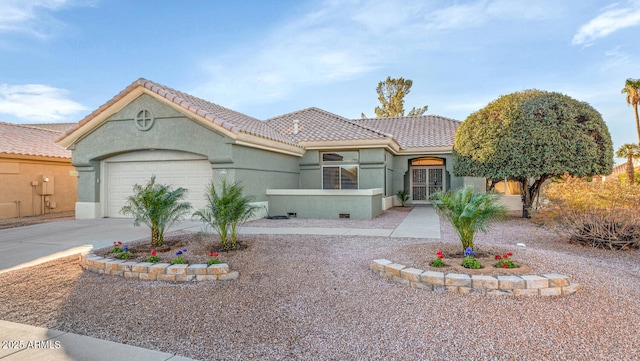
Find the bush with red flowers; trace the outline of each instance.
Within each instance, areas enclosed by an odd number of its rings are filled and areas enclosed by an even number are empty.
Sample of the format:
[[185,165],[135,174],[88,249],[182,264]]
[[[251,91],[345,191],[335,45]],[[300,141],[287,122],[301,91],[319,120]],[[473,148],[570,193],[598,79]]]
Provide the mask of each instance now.
[[208,266],[210,266],[214,264],[219,264],[223,263],[218,259],[219,254],[212,251],[209,252],[209,257],[211,257],[211,258],[207,263]]
[[510,252],[509,252],[502,255],[496,255],[494,259],[498,261],[494,266],[494,267],[499,268],[517,268],[520,266],[513,262],[511,258],[514,255]]
[[154,263],[160,262],[161,260],[161,258],[157,256],[157,252],[154,248],[151,252],[151,256],[147,258],[147,262]]
[[435,253],[437,254],[435,255],[438,257],[431,261],[430,265],[433,267],[444,267],[445,265],[444,260],[443,262],[444,255],[442,251],[439,251]]

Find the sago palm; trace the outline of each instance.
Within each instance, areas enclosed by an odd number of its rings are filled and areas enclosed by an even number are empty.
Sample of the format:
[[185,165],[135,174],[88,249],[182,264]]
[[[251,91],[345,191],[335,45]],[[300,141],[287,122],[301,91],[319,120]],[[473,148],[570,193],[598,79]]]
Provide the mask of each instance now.
[[142,222],[151,228],[151,244],[155,247],[160,247],[163,243],[163,238],[165,230],[191,210],[191,203],[182,201],[186,198],[187,190],[180,187],[174,190],[170,186],[162,184],[155,184],[156,177],[152,176],[149,182],[143,186],[136,184],[133,189],[134,194],[128,197],[127,202],[120,212],[125,215],[132,215],[134,219],[134,225],[138,226]]
[[474,247],[474,236],[477,231],[487,232],[490,228],[490,224],[495,221],[503,220],[507,216],[508,212],[505,206],[498,201],[495,195],[476,192],[472,186],[466,186],[454,192],[441,192],[434,194],[431,198],[432,204],[438,214],[450,222],[458,234],[461,241],[463,250]]

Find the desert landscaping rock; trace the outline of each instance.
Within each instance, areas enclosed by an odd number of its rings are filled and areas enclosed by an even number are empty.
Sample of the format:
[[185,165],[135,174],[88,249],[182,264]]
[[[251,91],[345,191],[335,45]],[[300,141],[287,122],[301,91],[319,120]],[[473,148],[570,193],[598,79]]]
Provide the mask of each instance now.
[[[26,269],[0,274],[0,319],[71,332],[204,360],[615,360],[639,360],[640,345],[640,310],[640,251],[607,251],[571,244],[552,233],[525,220],[511,219],[488,234],[477,234],[475,245],[486,254],[513,252],[515,261],[526,262],[532,275],[561,274],[582,286],[576,293],[557,297],[492,295],[504,291],[494,290],[484,294],[447,292],[443,285],[432,292],[405,286],[377,276],[368,268],[372,260],[387,259],[426,271],[437,250],[449,254],[459,251],[458,237],[448,224],[441,223],[442,239],[414,239],[349,236],[252,236],[241,239],[249,248],[223,259],[242,275],[232,282],[193,282],[177,283],[140,280],[102,275],[81,270],[77,257],[70,257]],[[500,280],[505,275],[487,274]],[[315,221],[308,220],[308,227],[315,227]],[[516,243],[526,243],[526,248],[517,247]]]

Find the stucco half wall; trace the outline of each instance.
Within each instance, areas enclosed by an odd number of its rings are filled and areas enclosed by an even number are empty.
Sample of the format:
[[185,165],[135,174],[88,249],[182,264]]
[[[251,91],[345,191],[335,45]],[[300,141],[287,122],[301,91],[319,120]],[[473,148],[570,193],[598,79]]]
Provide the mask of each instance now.
[[371,219],[382,213],[383,188],[374,188],[372,189],[346,190],[293,189],[267,189],[266,193],[269,206],[269,214],[273,216],[294,214],[298,217],[305,218],[334,218]]

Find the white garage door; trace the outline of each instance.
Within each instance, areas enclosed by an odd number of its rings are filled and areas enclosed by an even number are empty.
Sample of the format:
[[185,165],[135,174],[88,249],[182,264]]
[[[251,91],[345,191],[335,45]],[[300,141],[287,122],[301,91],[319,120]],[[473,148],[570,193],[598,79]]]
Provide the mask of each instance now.
[[106,211],[108,217],[124,217],[120,212],[127,199],[132,193],[132,189],[135,184],[145,185],[150,179],[152,175],[156,175],[156,183],[171,185],[173,189],[182,187],[188,190],[187,199],[196,211],[206,205],[205,193],[208,185],[212,179],[212,171],[210,163],[206,160],[163,160],[161,161],[137,161],[107,162],[105,168],[106,173],[105,198],[107,200]]

